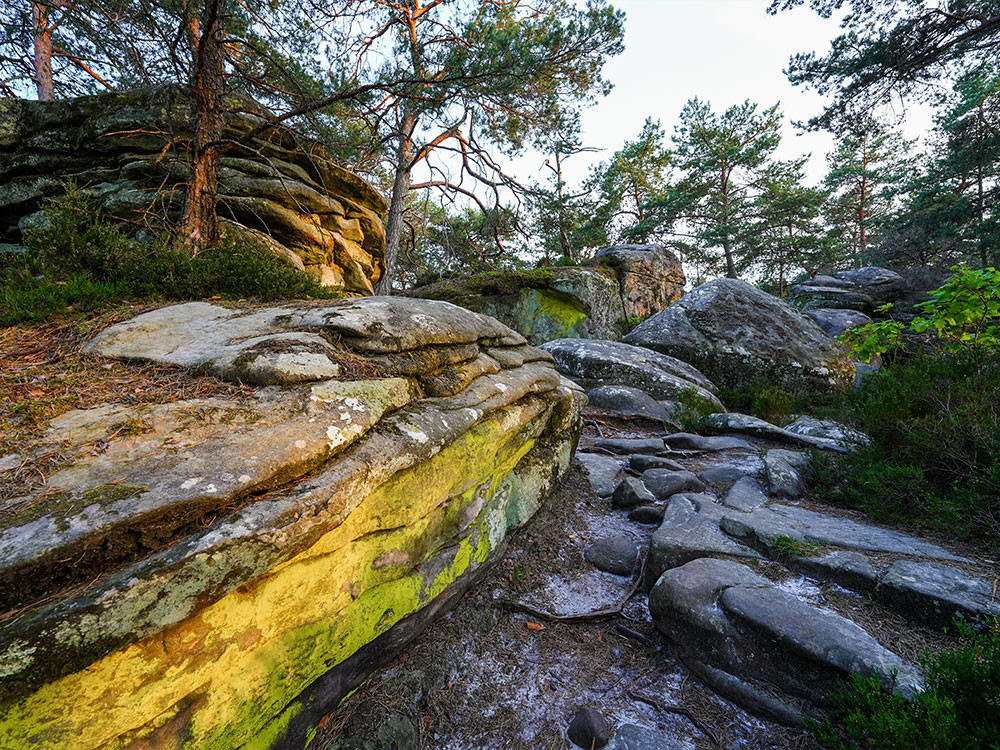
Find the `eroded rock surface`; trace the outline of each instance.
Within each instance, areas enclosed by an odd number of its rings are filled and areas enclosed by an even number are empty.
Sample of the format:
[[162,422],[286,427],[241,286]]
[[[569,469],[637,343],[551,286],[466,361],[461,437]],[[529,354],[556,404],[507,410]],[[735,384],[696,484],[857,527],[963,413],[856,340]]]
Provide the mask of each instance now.
[[[21,243],[24,232],[43,221],[43,202],[65,195],[69,179],[94,199],[102,212],[125,219],[127,227],[147,227],[159,232],[158,220],[178,217],[190,168],[186,161],[191,139],[189,94],[181,89],[163,88],[110,93],[45,102],[5,97],[0,104],[0,243]],[[223,233],[240,241],[252,240],[266,246],[293,265],[312,274],[320,283],[354,295],[370,295],[383,272],[385,201],[372,186],[335,163],[325,149],[284,126],[266,127],[272,115],[257,103],[233,96],[222,137],[242,140],[219,159],[219,191]],[[262,132],[253,137],[245,137],[260,127]]]
[[205,398],[143,408],[112,405],[68,413],[54,422],[39,450],[58,448],[69,458],[40,494],[8,502],[0,538],[0,567],[7,607],[19,615],[0,623],[0,746],[52,748],[191,743],[199,747],[239,747],[252,740],[278,747],[282,737],[300,734],[487,569],[505,543],[507,530],[528,520],[568,466],[579,428],[582,393],[562,381],[546,354],[526,345],[524,338],[491,319],[442,302],[370,298],[341,304],[238,310],[197,303],[156,310],[102,332],[88,347],[93,354],[197,368],[226,378],[265,384],[244,401]]
[[762,377],[788,389],[805,387],[823,390],[846,390],[854,379],[854,369],[841,344],[829,336],[810,318],[797,308],[745,282],[731,279],[715,279],[695,289],[661,312],[648,319],[622,339],[626,343],[648,348],[691,364],[717,384],[736,387]]

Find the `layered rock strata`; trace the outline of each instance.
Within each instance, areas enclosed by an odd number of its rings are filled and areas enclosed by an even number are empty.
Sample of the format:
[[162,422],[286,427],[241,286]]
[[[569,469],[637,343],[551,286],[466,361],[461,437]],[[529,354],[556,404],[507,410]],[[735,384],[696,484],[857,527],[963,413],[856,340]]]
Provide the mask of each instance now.
[[41,748],[242,747],[303,747],[318,718],[477,579],[504,548],[507,531],[527,521],[568,466],[579,430],[583,393],[562,381],[547,354],[528,346],[522,337],[493,320],[445,303],[377,298],[344,303],[245,310],[193,303],[156,310],[104,331],[88,345],[92,354],[178,365],[260,385],[246,401],[208,397],[142,408],[113,405],[68,413],[54,421],[40,450],[58,446],[69,460],[49,480],[44,492],[9,503],[0,534],[0,568],[9,614],[0,626],[0,746]]

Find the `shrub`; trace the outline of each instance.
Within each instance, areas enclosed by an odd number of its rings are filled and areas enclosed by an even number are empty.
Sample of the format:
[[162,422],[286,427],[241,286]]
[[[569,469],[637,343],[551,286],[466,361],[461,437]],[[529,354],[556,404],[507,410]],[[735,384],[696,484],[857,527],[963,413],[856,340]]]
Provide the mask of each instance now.
[[175,248],[165,235],[150,242],[139,242],[128,237],[119,223],[95,214],[90,200],[72,187],[64,201],[47,209],[45,226],[29,233],[25,240],[28,254],[6,257],[0,271],[3,288],[0,298],[0,325],[42,320],[59,312],[86,312],[118,300],[138,300],[153,299],[180,300],[215,296],[267,300],[301,297],[332,297],[330,292],[259,244],[226,240],[194,258]]
[[823,393],[812,391],[785,391],[768,380],[759,377],[737,387],[720,387],[718,396],[729,410],[753,415],[779,426],[784,426],[792,420],[793,415],[804,412],[819,416],[833,416],[839,414],[844,398],[841,394]]
[[972,358],[948,353],[918,355],[901,364],[867,377],[862,388],[848,396],[844,417],[872,438],[872,443],[840,458],[825,458],[818,466],[821,493],[830,501],[862,509],[876,518],[940,527],[963,537],[981,539],[997,547],[1000,533],[1000,398],[1000,354],[995,352]]
[[699,432],[703,418],[720,410],[712,400],[703,396],[694,388],[683,388],[678,395],[670,417],[679,424],[685,432]]
[[1000,634],[994,622],[993,630],[973,636],[966,626],[958,626],[964,640],[958,648],[942,652],[936,656],[925,655],[922,662],[926,672],[926,689],[911,701],[887,692],[876,677],[854,676],[849,683],[832,695],[833,706],[832,715],[823,725],[813,725],[813,732],[821,745],[828,748],[869,748],[873,750],[977,750],[1000,747]]

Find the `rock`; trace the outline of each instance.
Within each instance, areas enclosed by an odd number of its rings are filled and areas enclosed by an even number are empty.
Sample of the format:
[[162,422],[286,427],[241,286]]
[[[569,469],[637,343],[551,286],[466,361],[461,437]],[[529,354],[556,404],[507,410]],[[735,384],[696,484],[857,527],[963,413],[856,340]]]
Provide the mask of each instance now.
[[641,418],[656,422],[664,423],[672,421],[672,416],[663,405],[641,390],[624,386],[611,385],[596,387],[587,393],[588,400],[591,407],[616,414],[624,417]]
[[877,305],[894,301],[905,285],[903,277],[891,270],[879,267],[870,266],[857,269],[838,272],[834,274],[837,279],[848,282],[872,297]]
[[749,512],[766,504],[768,498],[761,489],[757,481],[749,476],[745,476],[736,481],[722,500],[723,505],[740,511]]
[[795,705],[776,696],[765,687],[758,687],[729,673],[698,661],[689,661],[687,665],[693,673],[705,682],[715,691],[724,697],[756,715],[776,721],[786,726],[798,728],[805,725],[806,718]]
[[797,498],[803,495],[807,490],[806,478],[811,469],[811,460],[808,454],[800,452],[778,449],[773,449],[766,452],[764,460],[767,474],[770,495],[782,498]]
[[813,286],[820,286],[844,288],[850,288],[854,286],[851,282],[827,275],[818,275],[813,277],[809,284]]
[[408,291],[407,296],[446,301],[495,318],[522,334],[534,345],[561,338],[599,339],[619,339],[627,330],[626,315],[619,289],[619,281],[614,270],[598,267],[553,267],[524,271],[518,270],[495,272],[444,280]]
[[619,726],[609,746],[609,750],[677,750],[678,746],[677,739],[673,737],[669,737],[653,729],[633,724],[626,724]]
[[706,489],[704,483],[694,474],[686,470],[678,471],[654,468],[644,471],[641,475],[641,481],[657,499],[664,500],[679,492],[701,492]]
[[839,550],[818,556],[793,556],[787,562],[788,567],[795,569],[810,577],[835,583],[855,591],[864,592],[873,592],[878,582],[878,576],[870,560],[860,552],[848,550]]
[[625,314],[629,318],[645,318],[662,310],[682,296],[686,280],[681,262],[671,250],[659,245],[618,245],[602,249],[595,255],[594,262],[610,267],[617,272]]
[[574,338],[565,338],[547,342],[541,347],[552,355],[560,372],[585,386],[622,385],[639,389],[656,399],[679,400],[696,396],[715,409],[722,410],[722,406],[715,395],[716,387],[695,368],[677,359],[641,348],[614,341],[589,340]]
[[632,508],[638,505],[656,503],[656,498],[639,478],[626,476],[618,485],[614,492],[612,499],[616,506],[622,508]]
[[699,452],[738,451],[751,451],[755,450],[753,445],[742,439],[734,437],[716,436],[704,436],[687,433],[675,433],[664,438],[665,445],[673,450]]
[[729,555],[739,557],[756,558],[760,556],[753,549],[730,537],[721,530],[720,523],[724,515],[722,507],[706,494],[683,493],[675,495],[668,501],[660,527],[652,534],[647,562],[647,581],[654,582],[665,571],[708,555]]
[[589,750],[603,747],[609,743],[612,734],[611,728],[602,713],[593,707],[581,707],[576,712],[569,724],[567,732],[569,740],[579,747]]
[[682,471],[686,468],[681,464],[665,457],[640,454],[636,454],[629,457],[629,467],[634,471],[641,473],[649,469],[656,468],[668,469],[674,471]]
[[584,555],[586,560],[600,570],[620,576],[631,576],[638,561],[639,553],[638,547],[632,538],[625,536],[616,536],[599,540],[592,543],[586,548]]
[[853,383],[854,369],[841,344],[827,335],[815,322],[795,307],[745,282],[731,279],[715,279],[697,288],[664,310],[642,323],[622,339],[625,343],[645,347],[690,363],[718,385],[738,387],[761,377],[785,389],[815,389],[821,391],[844,391]]
[[820,309],[847,309],[862,312],[872,312],[876,305],[872,297],[860,291],[850,288],[842,288],[826,286],[794,285],[788,290],[788,301],[803,310]]
[[[799,422],[795,431],[779,427],[754,416],[730,412],[711,414],[703,418],[702,425],[706,431],[712,432],[745,434],[768,440],[788,443],[838,452],[846,452],[852,444],[846,440],[847,430],[836,423],[817,420]],[[819,436],[832,433],[844,439],[837,440]]]
[[576,457],[586,469],[591,486],[599,497],[610,497],[614,492],[619,482],[622,472],[622,468],[618,460],[611,456],[581,452],[576,454]]
[[698,476],[705,484],[722,484],[729,485],[746,476],[747,473],[745,469],[738,466],[726,465],[708,468]]
[[[650,611],[658,628],[678,646],[686,660],[697,661],[734,676],[756,689],[751,701],[742,704],[750,710],[760,710],[758,691],[763,687],[780,691],[776,697],[785,704],[792,696],[806,698],[816,707],[823,705],[829,692],[849,674],[874,675],[887,687],[904,696],[912,696],[922,687],[919,672],[876,641],[870,634],[844,617],[811,605],[772,585],[769,581],[736,561],[701,558],[664,572],[650,591]],[[739,700],[745,689],[728,696]]]
[[605,450],[613,453],[626,455],[635,454],[644,454],[655,455],[665,451],[663,438],[608,438],[599,440],[595,444],[595,448]]
[[859,310],[826,308],[806,309],[806,314],[811,318],[829,335],[836,338],[846,331],[866,325],[873,322],[869,316]]
[[[6,98],[0,107],[0,242],[21,242],[23,229],[36,222],[45,201],[63,196],[70,178],[97,202],[96,211],[125,219],[123,227],[147,226],[150,206],[164,218],[179,218],[184,192],[181,184],[189,174],[185,155],[190,152],[190,96],[182,88],[143,88],[46,102]],[[322,145],[281,124],[264,130],[259,137],[245,139],[220,158],[219,169],[221,232],[238,242],[258,242],[322,282],[352,295],[368,295],[383,272],[385,201],[371,185],[338,165]],[[231,140],[262,124],[270,114],[258,103],[230,93],[230,113],[226,117],[222,136]]]
[[[585,398],[564,383],[547,358],[499,323],[441,302],[369,299],[243,310],[194,303],[147,313],[98,334],[89,348],[95,354],[190,367],[236,380],[258,359],[288,353],[278,342],[307,343],[340,372],[336,381],[319,372],[272,368],[277,385],[247,390],[246,397],[201,397],[155,405],[116,403],[68,412],[53,420],[37,451],[59,449],[68,460],[0,526],[0,595],[4,609],[21,612],[0,627],[1,747],[28,747],[41,735],[51,747],[99,747],[120,742],[124,730],[164,746],[239,747],[259,736],[289,746],[363,680],[492,567],[511,529],[526,523],[570,464]],[[120,425],[135,423],[143,429],[123,433]]]
[[827,515],[791,505],[772,504],[764,508],[758,508],[749,513],[727,512],[721,523],[727,534],[754,547],[765,548],[774,537],[785,536],[801,542],[829,545],[855,550],[919,556],[943,560],[961,560],[941,547],[900,532],[860,523],[846,518]]
[[822,420],[807,416],[800,416],[784,428],[786,431],[797,435],[810,437],[833,442],[844,446],[851,447],[868,445],[871,441],[869,437],[861,432],[842,424],[828,420]]
[[653,505],[638,505],[629,511],[628,518],[637,523],[648,525],[659,525],[663,518],[664,510],[663,506]]
[[883,578],[879,590],[880,598],[903,612],[935,627],[949,627],[956,616],[962,617],[979,629],[989,628],[988,618],[1000,616],[1000,604],[990,583],[972,576],[956,568],[932,562],[921,562],[909,560],[896,560]]

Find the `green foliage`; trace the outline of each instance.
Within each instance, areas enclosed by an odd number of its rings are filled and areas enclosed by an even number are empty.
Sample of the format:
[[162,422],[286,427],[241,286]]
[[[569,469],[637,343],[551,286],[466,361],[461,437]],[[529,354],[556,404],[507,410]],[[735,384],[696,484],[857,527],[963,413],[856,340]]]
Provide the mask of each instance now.
[[838,458],[823,457],[817,466],[821,492],[828,501],[862,509],[877,519],[936,527],[963,538],[979,539],[994,547],[1000,539],[1000,417],[997,395],[1000,391],[1000,353],[993,352],[975,359],[947,353],[917,356],[865,378],[862,387],[848,396],[843,417],[871,437],[873,443]]
[[85,196],[71,188],[65,201],[47,209],[45,226],[29,234],[25,240],[29,253],[8,258],[0,273],[4,285],[0,297],[0,325],[42,320],[57,313],[94,311],[115,301],[156,299],[181,300],[216,296],[265,300],[332,296],[329,291],[261,246],[225,240],[194,258],[175,248],[165,237],[146,244],[130,239],[115,221],[94,215],[92,206]]
[[956,649],[943,651],[934,657],[926,653],[922,661],[926,674],[926,689],[910,701],[886,691],[876,677],[853,676],[850,682],[834,692],[832,716],[823,724],[812,726],[814,735],[824,748],[867,748],[874,750],[980,750],[1000,748],[1000,633],[995,622],[991,630],[974,636],[966,626],[958,626],[963,639]]
[[[973,270],[964,265],[951,268],[954,273],[945,284],[930,293],[930,299],[919,305],[924,315],[913,320],[908,327],[899,322],[889,319],[877,321],[845,332],[841,337],[856,357],[868,363],[874,356],[891,352],[894,358],[903,345],[903,334],[908,331],[915,333],[935,332],[943,351],[970,359],[977,359],[1000,348],[1000,272],[993,268]],[[883,305],[878,311],[887,312],[892,305]]]
[[779,426],[783,426],[791,422],[794,414],[807,412],[816,416],[833,416],[839,413],[842,406],[844,397],[835,393],[826,394],[806,391],[785,391],[766,378],[757,377],[747,383],[734,388],[722,386],[719,390],[719,397],[729,410],[758,417]]
[[786,535],[780,535],[772,538],[768,545],[771,553],[776,559],[781,561],[786,560],[792,557],[803,557],[814,556],[818,553],[819,545],[813,542],[802,541]]
[[670,417],[679,424],[687,432],[696,432],[700,430],[703,418],[719,411],[718,406],[711,400],[703,396],[695,388],[684,388],[679,394]]

